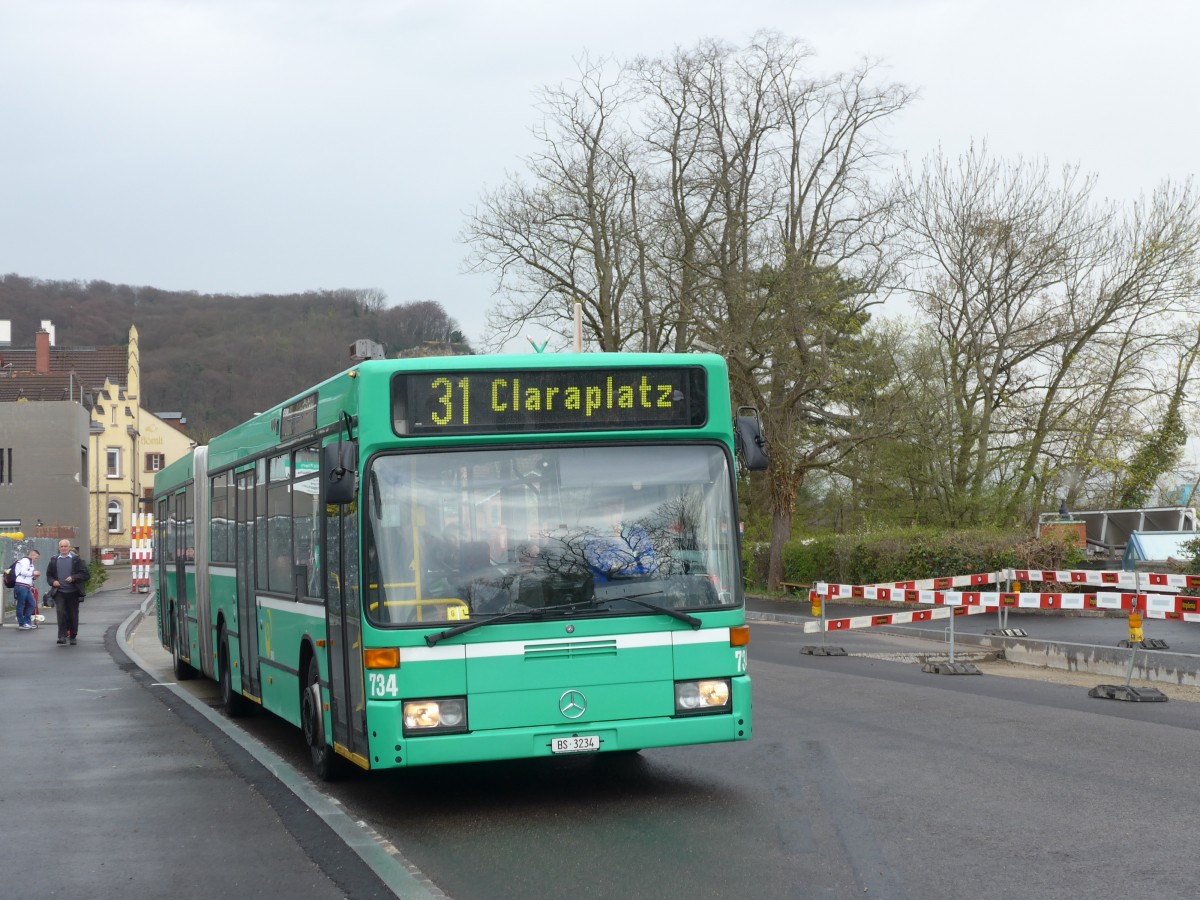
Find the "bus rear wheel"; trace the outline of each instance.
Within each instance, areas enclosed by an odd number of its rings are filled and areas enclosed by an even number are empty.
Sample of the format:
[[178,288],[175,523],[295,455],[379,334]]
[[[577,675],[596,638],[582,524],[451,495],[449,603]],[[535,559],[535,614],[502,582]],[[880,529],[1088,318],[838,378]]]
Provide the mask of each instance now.
[[305,740],[309,749],[314,771],[321,780],[332,781],[336,776],[336,757],[331,746],[326,740],[319,677],[319,664],[314,656],[309,661],[301,697],[301,724]]

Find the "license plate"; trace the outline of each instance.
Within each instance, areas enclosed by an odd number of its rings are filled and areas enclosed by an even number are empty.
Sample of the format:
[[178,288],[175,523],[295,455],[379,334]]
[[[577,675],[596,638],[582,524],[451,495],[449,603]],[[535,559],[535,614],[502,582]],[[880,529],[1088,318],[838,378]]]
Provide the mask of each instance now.
[[556,754],[599,751],[600,747],[600,739],[598,735],[586,735],[557,738],[552,738],[551,743],[552,753]]

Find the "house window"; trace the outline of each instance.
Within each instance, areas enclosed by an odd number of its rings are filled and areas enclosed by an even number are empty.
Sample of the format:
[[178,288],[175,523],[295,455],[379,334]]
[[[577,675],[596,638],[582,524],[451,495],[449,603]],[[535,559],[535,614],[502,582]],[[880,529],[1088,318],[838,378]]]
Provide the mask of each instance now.
[[145,456],[145,472],[158,472],[165,466],[165,456],[161,453],[147,453]]
[[112,478],[121,478],[121,448],[106,448],[107,470],[107,477]]
[[109,502],[107,509],[108,529],[109,533],[120,533],[122,530],[122,512],[120,503],[114,500]]

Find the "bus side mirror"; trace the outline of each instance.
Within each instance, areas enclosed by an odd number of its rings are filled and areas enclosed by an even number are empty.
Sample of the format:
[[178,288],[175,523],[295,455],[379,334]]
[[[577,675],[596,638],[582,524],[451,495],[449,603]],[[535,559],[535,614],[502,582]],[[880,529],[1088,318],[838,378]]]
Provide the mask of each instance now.
[[337,443],[325,445],[323,449],[322,479],[325,492],[325,503],[344,505],[354,502],[357,490],[357,475],[356,444],[349,442],[338,441]]
[[769,461],[763,436],[758,410],[753,407],[738,407],[735,423],[735,446],[747,470],[758,471],[767,469]]

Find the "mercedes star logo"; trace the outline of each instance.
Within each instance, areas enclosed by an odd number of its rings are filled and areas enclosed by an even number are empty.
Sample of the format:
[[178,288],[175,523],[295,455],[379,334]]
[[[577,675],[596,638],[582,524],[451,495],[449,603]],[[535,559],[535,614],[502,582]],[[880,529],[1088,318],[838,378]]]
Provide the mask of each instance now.
[[586,712],[587,702],[584,694],[576,690],[569,690],[561,695],[559,702],[559,709],[563,716],[569,719],[576,719],[582,716]]

